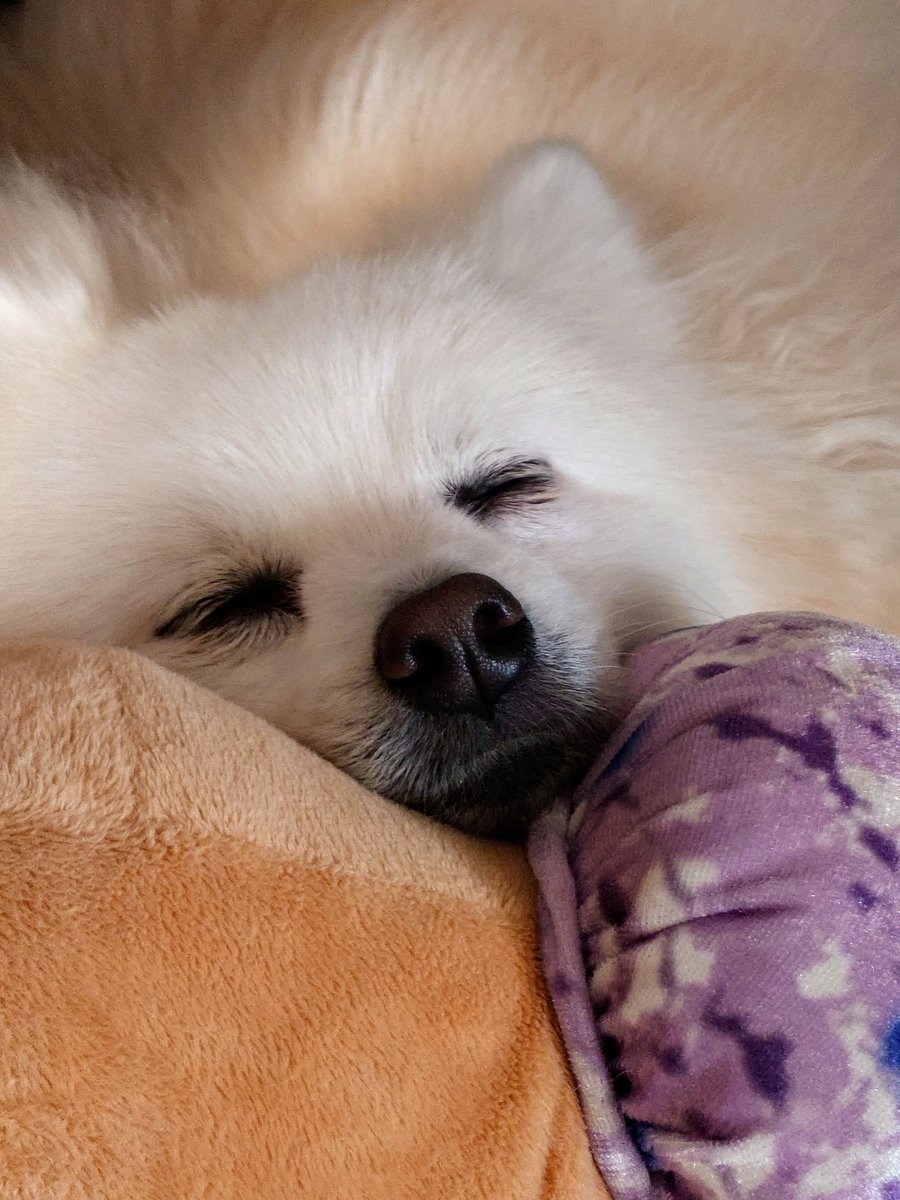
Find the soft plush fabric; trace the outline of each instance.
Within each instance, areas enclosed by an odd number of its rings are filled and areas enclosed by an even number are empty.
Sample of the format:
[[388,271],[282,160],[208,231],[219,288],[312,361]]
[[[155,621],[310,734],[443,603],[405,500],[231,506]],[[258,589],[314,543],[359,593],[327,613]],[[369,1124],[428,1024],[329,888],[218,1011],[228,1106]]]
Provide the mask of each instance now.
[[773,615],[672,634],[636,654],[630,680],[635,707],[612,745],[571,802],[562,801],[535,829],[530,852],[541,883],[547,971],[579,1084],[597,1158],[616,1200],[900,1200],[900,644],[873,632],[823,619]]
[[0,649],[0,1195],[5,1200],[481,1200],[586,1200],[607,1195],[594,1168],[574,1090],[548,1009],[537,963],[532,889],[523,857],[514,850],[475,842],[381,801],[255,718],[128,653],[55,646]]

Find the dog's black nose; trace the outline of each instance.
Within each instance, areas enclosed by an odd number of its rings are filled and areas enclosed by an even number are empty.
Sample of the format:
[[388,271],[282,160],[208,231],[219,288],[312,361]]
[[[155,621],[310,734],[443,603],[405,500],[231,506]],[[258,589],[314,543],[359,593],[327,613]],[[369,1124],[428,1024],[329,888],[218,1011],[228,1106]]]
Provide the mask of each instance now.
[[388,613],[376,636],[376,666],[385,682],[415,708],[428,713],[470,714],[490,718],[497,700],[521,677],[530,656],[533,640],[532,626],[518,601],[494,579],[484,575],[469,573],[456,575],[431,588],[406,598]]

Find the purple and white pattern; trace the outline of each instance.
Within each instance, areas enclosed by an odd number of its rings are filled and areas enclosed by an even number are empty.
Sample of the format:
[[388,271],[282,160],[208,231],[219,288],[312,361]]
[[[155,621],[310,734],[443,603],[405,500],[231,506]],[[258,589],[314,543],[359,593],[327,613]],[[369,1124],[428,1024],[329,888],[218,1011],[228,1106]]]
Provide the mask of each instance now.
[[814,616],[777,614],[743,618],[668,635],[637,652],[629,669],[633,710],[581,788],[543,817],[532,834],[529,852],[540,887],[545,969],[578,1085],[597,1162],[616,1200],[900,1200],[900,643],[873,631]]

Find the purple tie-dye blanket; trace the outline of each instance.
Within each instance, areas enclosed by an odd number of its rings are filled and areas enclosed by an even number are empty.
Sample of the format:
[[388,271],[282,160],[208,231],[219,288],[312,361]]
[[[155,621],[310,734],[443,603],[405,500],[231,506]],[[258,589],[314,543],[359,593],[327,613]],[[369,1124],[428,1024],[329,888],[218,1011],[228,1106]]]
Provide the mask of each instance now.
[[616,1200],[900,1200],[900,643],[872,631],[817,617],[765,614],[669,635],[637,652],[631,667],[632,711],[612,744],[576,794],[547,814],[533,831],[529,853],[541,888],[545,969],[578,1085],[597,1162]]

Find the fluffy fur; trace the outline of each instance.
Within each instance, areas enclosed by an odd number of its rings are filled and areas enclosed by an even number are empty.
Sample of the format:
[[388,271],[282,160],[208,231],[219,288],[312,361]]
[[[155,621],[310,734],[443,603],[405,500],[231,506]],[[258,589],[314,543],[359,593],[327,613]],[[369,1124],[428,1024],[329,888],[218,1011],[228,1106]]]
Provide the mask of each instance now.
[[[897,337],[900,21],[890,0],[766,0],[390,2],[31,0],[6,33],[1,130],[11,155],[0,202],[0,631],[17,636],[66,636],[129,645],[270,719],[386,793],[472,828],[511,827],[541,804],[614,702],[620,653],[648,631],[756,608],[816,608],[897,630],[900,345]],[[425,719],[385,693],[372,670],[373,634],[395,600],[461,570],[491,574],[519,598],[536,628],[538,670],[505,721]],[[478,520],[447,503],[447,485],[512,460],[545,459],[556,476],[552,499]],[[204,616],[262,569],[294,589],[295,607],[212,629]]]

